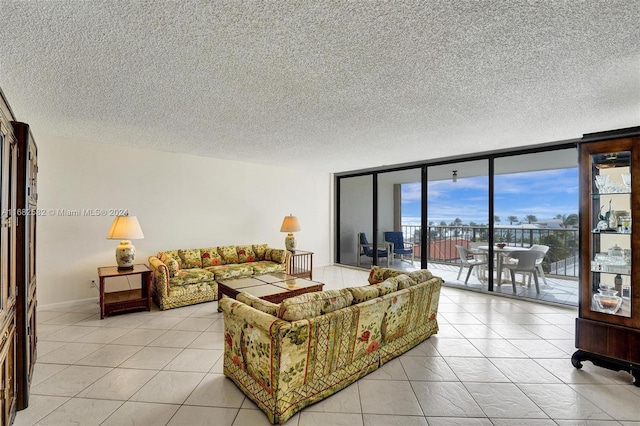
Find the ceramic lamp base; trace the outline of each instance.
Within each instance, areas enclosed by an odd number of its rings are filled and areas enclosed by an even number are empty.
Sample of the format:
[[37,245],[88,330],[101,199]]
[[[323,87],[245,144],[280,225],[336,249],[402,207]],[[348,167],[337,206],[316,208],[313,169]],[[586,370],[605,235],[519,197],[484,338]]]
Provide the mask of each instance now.
[[291,233],[290,233],[286,236],[285,241],[285,248],[289,251],[295,251],[296,247],[296,241],[295,236]]
[[134,245],[128,240],[122,240],[119,245],[116,249],[116,261],[118,265],[118,270],[129,269],[133,269],[134,265],[135,254],[136,250]]

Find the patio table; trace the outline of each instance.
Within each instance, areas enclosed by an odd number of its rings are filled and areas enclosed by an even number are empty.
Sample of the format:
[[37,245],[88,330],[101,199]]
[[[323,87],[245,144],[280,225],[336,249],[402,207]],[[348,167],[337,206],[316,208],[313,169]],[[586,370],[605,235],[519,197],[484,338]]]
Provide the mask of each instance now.
[[[510,253],[517,251],[528,251],[528,248],[511,246],[506,246],[502,248],[494,245],[493,250],[495,256],[497,273],[498,281],[499,279],[498,286],[502,281],[502,270],[504,257],[505,257]],[[477,250],[484,252],[489,252],[489,246],[488,245],[484,246],[478,246]]]

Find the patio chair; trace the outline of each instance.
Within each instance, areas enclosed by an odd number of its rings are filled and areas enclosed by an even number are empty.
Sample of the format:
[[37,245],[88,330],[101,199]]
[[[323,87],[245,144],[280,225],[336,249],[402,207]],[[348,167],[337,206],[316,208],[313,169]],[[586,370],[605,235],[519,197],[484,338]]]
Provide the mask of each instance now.
[[462,270],[465,266],[469,268],[465,281],[466,285],[474,267],[479,266],[483,266],[487,265],[486,257],[482,258],[477,258],[472,255],[467,248],[459,245],[456,245],[461,263],[457,278],[459,281]]
[[[358,233],[358,247],[357,266],[361,265],[360,264],[360,257],[364,255],[373,259],[374,253],[373,244],[369,243],[367,239],[366,234],[362,232],[363,233]],[[378,244],[377,255],[378,258],[387,258],[387,267],[390,267],[390,261],[391,245],[387,243]]]
[[549,249],[549,246],[545,245],[538,245],[536,244],[531,246],[530,250],[535,250],[539,251],[543,253],[543,256],[539,257],[536,261],[536,267],[538,271],[539,275],[542,279],[545,285],[548,285],[544,271],[542,267],[542,264],[545,256]]
[[398,231],[389,231],[384,233],[384,239],[385,241],[393,244],[393,255],[399,255],[402,262],[405,255],[411,255],[411,263],[414,264],[414,247],[413,243],[404,243],[403,233]]
[[540,294],[536,262],[541,255],[544,256],[544,253],[536,250],[529,250],[525,251],[515,251],[510,253],[509,257],[514,260],[518,261],[515,263],[506,263],[502,266],[510,271],[512,284],[514,293],[516,293],[516,286],[515,273],[518,272],[523,274],[523,282],[524,280],[524,275],[529,274],[533,275],[537,293]]

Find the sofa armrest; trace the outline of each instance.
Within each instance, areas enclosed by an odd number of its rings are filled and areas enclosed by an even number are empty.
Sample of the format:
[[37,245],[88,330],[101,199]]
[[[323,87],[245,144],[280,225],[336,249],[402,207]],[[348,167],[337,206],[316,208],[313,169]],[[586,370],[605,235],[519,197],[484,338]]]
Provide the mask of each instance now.
[[162,262],[158,257],[154,256],[149,256],[148,260],[149,266],[152,272],[152,282],[156,292],[163,297],[167,297],[169,292],[170,287],[169,280],[169,271],[167,265]]
[[272,254],[272,258],[276,258],[278,257],[282,260],[278,263],[285,265],[288,265],[290,261],[291,257],[291,253],[288,250],[284,249],[278,249],[272,248]]
[[280,382],[279,375],[279,366],[281,362],[280,337],[282,331],[290,328],[290,323],[256,309],[239,301],[224,296],[218,303],[224,314],[224,374],[230,377],[237,376],[239,370],[246,372],[264,389],[271,394],[275,394]]

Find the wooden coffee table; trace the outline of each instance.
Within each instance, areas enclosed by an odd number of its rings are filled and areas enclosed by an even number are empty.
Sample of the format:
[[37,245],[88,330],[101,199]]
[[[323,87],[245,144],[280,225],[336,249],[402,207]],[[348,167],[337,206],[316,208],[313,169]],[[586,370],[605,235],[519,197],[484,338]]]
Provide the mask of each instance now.
[[225,296],[235,299],[240,292],[245,292],[273,303],[279,303],[288,298],[311,292],[322,291],[324,284],[322,283],[303,278],[296,277],[285,273],[271,273],[269,274],[221,280],[217,280],[218,288],[218,300]]

